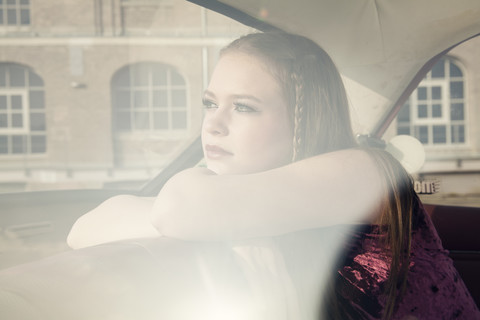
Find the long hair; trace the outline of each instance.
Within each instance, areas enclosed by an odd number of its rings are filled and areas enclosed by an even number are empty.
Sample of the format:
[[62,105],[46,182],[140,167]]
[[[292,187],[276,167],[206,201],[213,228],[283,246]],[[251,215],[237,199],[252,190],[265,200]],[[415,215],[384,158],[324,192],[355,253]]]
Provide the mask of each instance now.
[[[245,53],[254,56],[262,61],[281,86],[288,104],[288,110],[294,132],[292,144],[294,161],[336,150],[358,147],[351,128],[347,95],[339,72],[328,54],[313,41],[302,36],[279,32],[249,34],[234,41],[221,51],[221,55],[232,51]],[[378,165],[384,177],[385,192],[377,223],[384,227],[387,236],[384,246],[391,258],[390,271],[385,287],[386,303],[383,314],[383,318],[391,318],[400,294],[405,290],[410,254],[412,204],[415,196],[410,178],[399,163],[384,151],[365,148]],[[341,301],[335,299],[334,306]]]

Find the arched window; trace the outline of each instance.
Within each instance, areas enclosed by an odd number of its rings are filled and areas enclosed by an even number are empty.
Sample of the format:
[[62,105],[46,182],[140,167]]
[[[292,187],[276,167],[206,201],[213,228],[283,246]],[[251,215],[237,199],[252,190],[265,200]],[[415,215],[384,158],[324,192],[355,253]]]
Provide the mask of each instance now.
[[0,63],[0,155],[29,154],[37,154],[46,152],[46,127],[44,93],[43,80],[29,68],[17,64],[9,63]]
[[397,117],[397,133],[410,135],[414,136],[427,146],[452,145],[465,144],[466,140],[465,96],[463,72],[457,63],[452,58],[446,57],[439,61],[426,76],[412,94],[400,111]]
[[124,67],[115,74],[112,80],[112,96],[114,120],[114,129],[116,133],[127,132],[148,132],[174,130],[187,130],[187,90],[184,78],[172,67],[159,63],[139,63]]

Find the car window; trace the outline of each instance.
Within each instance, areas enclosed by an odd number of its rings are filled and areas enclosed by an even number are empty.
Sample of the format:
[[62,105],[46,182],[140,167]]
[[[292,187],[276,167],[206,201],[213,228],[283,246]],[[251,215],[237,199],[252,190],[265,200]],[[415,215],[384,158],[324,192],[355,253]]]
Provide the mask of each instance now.
[[423,144],[426,154],[426,160],[420,171],[415,175],[417,192],[420,192],[423,200],[428,203],[473,206],[480,207],[480,115],[479,111],[480,91],[480,62],[478,58],[480,51],[480,37],[475,37],[451,50],[435,64],[408,99],[399,112],[396,119],[385,135],[386,141],[395,135],[410,135],[415,137]]
[[76,1],[28,1],[0,1],[0,39],[1,43],[0,74],[0,192],[26,191],[52,189],[102,188],[138,188],[164,168],[187,145],[198,135],[202,116],[201,96],[219,49],[234,38],[249,31],[244,25],[191,3],[177,0],[119,0],[111,3]]

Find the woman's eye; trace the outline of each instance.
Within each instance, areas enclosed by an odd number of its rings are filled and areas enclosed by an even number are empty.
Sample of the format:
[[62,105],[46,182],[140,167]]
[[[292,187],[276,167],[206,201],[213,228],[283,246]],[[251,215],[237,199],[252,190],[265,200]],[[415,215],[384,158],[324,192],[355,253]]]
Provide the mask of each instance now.
[[251,107],[244,104],[235,104],[235,110],[239,112],[257,112],[257,110]]
[[206,108],[204,109],[209,109],[218,108],[218,106],[213,102],[209,100],[205,100],[205,98],[202,102],[204,107]]

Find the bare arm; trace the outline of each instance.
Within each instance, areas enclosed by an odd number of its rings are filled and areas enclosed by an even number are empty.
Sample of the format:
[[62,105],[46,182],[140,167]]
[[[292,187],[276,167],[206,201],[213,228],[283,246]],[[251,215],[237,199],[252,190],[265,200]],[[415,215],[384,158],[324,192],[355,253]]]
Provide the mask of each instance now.
[[334,152],[318,156],[265,172],[247,175],[224,175],[218,176],[203,168],[190,169],[178,174],[167,183],[158,196],[152,211],[152,222],[162,234],[171,237],[192,240],[236,239],[261,236],[272,236],[300,230],[345,223],[369,222],[376,218],[372,215],[382,196],[381,178],[379,172],[370,156],[364,151],[352,149]]
[[128,195],[120,195],[108,199],[97,207],[79,218],[72,227],[67,239],[67,243],[71,248],[76,249],[119,240],[146,237],[155,237],[160,235],[150,222],[149,217],[155,198],[139,197]]

